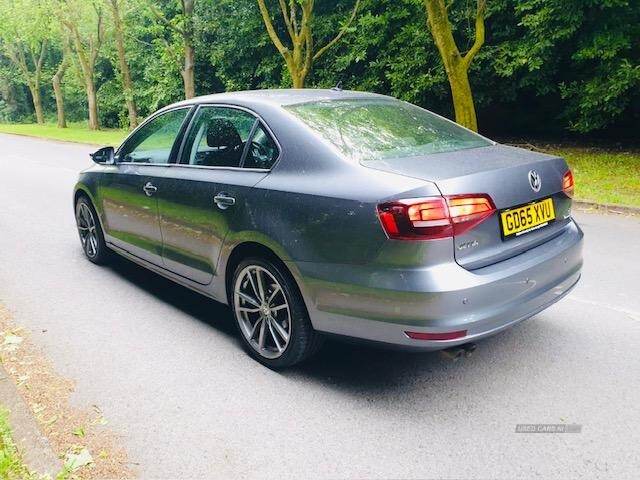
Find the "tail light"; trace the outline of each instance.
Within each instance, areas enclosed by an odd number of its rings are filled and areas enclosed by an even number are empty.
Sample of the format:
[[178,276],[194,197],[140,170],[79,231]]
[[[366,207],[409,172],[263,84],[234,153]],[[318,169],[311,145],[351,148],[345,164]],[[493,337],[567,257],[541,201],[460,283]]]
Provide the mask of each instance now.
[[573,175],[570,169],[563,175],[563,185],[562,183],[563,192],[570,198],[572,198],[574,194],[574,190],[575,184]]
[[415,199],[406,199],[385,203],[378,206],[378,214],[383,228],[389,238],[404,240],[426,240],[451,237],[455,235],[460,235],[474,227],[492,215],[496,209],[490,197],[485,194],[470,194],[439,197],[431,197]]

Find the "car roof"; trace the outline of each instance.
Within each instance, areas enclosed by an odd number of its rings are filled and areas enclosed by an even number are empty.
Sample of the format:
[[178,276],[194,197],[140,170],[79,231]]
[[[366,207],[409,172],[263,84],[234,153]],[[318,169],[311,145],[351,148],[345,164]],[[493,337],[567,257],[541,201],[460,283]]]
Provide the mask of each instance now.
[[225,103],[241,102],[244,103],[263,103],[279,106],[285,106],[319,101],[332,100],[384,98],[388,99],[392,97],[373,93],[347,90],[333,89],[265,89],[263,90],[251,90],[221,93],[202,96],[179,102],[170,106],[187,105],[205,103],[214,103],[218,102]]

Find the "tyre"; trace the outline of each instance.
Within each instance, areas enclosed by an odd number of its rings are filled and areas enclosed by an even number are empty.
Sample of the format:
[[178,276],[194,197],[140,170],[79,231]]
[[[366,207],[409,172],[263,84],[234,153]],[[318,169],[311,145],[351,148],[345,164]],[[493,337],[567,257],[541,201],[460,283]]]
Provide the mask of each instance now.
[[244,260],[236,267],[233,278],[231,302],[237,327],[244,347],[253,358],[271,369],[279,369],[291,366],[306,359],[318,350],[322,341],[321,335],[314,331],[301,295],[293,279],[285,269],[274,262],[260,258],[249,258]]
[[96,212],[89,199],[85,196],[80,196],[77,201],[75,210],[76,222],[83,250],[86,257],[92,262],[96,264],[104,264],[110,259],[110,251],[106,245],[102,229]]

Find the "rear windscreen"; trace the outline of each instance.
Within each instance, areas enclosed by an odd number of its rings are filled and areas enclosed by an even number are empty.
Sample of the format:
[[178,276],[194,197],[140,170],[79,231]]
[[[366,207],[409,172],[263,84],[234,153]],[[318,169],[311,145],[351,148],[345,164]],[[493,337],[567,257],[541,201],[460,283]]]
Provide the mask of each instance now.
[[328,100],[287,106],[286,109],[332,143],[346,156],[358,161],[363,160],[381,160],[446,152],[491,145],[490,141],[447,120],[409,103],[391,99],[353,99],[351,100]]

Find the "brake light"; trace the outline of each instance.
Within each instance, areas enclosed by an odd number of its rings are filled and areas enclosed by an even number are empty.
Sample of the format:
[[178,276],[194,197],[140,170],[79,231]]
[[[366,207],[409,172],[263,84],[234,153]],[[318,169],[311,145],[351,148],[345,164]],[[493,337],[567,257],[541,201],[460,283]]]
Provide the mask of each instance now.
[[389,238],[404,240],[426,240],[451,237],[455,235],[460,235],[473,228],[493,214],[496,209],[490,197],[485,194],[470,194],[439,197],[432,197],[413,199],[406,199],[385,203],[378,206],[378,213],[382,227]]
[[574,195],[574,190],[575,184],[573,175],[570,169],[563,175],[563,185],[562,183],[563,192],[571,199]]

